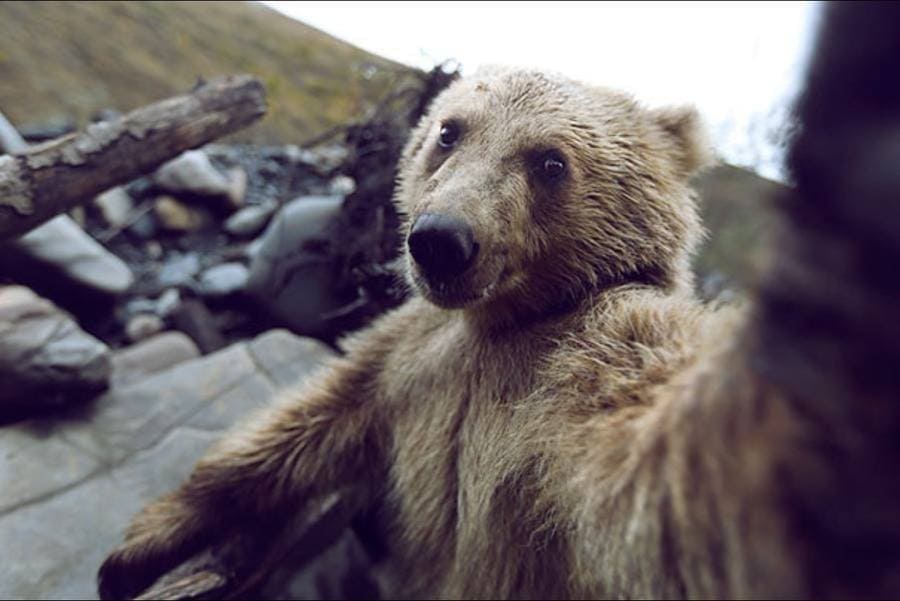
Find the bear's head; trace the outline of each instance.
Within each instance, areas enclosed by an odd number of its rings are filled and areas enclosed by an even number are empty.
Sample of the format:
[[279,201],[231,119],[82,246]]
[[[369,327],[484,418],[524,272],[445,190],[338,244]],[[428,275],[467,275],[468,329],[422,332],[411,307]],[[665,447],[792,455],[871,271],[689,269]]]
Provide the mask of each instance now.
[[690,284],[690,256],[702,233],[688,179],[709,160],[708,149],[694,108],[646,109],[625,94],[534,71],[491,69],[454,83],[437,97],[408,141],[400,164],[396,201],[404,220],[409,280],[426,299],[443,308],[464,308],[497,315],[539,315],[570,306],[594,291],[632,283],[670,287]]

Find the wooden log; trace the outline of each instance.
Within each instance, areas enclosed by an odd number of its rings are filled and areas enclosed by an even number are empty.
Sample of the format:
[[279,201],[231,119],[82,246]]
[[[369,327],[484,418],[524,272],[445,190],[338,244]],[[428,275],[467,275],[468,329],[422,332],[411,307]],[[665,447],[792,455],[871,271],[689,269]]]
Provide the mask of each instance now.
[[270,523],[238,524],[217,542],[165,574],[136,598],[140,600],[158,599],[165,600],[222,599],[244,598],[265,582],[267,576],[286,563],[299,568],[333,544],[347,527],[362,505],[359,495],[354,491],[337,492],[310,504],[308,509],[287,520],[281,515],[275,517]]
[[240,75],[213,80],[188,94],[161,101],[136,110],[117,120],[92,124],[83,133],[70,135],[29,149],[22,154],[0,156],[0,241],[20,235],[103,191],[147,173],[183,152],[245,127],[260,118],[266,111],[265,92],[261,82],[252,76]]

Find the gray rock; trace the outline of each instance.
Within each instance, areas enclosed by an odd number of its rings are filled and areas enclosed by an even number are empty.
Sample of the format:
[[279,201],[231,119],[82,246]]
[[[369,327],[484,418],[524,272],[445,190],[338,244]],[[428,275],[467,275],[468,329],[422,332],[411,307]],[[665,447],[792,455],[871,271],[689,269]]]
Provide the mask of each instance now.
[[123,261],[100,245],[67,216],[61,214],[11,243],[20,251],[24,252],[37,261],[54,267],[74,283],[101,292],[116,294],[126,291],[134,281],[133,275],[128,267]]
[[114,227],[120,227],[126,224],[133,209],[133,201],[131,197],[123,187],[119,186],[106,191],[95,198],[94,202],[107,224]]
[[111,373],[110,352],[106,345],[80,329],[73,319],[48,302],[22,286],[0,287],[0,417],[11,419],[89,398],[106,388]]
[[273,202],[268,202],[264,204],[247,206],[239,210],[228,218],[225,222],[223,227],[228,233],[238,237],[248,237],[253,236],[260,232],[267,224],[277,209],[277,204]]
[[201,295],[216,297],[228,295],[245,288],[249,277],[249,271],[243,264],[235,262],[219,264],[207,270],[200,277],[198,289]]
[[125,331],[127,338],[132,342],[138,342],[146,339],[160,332],[164,329],[165,325],[161,318],[157,315],[153,313],[140,313],[130,318],[126,324]]
[[248,349],[257,366],[277,387],[286,387],[297,383],[298,379],[306,376],[306,370],[298,372],[295,362],[297,356],[326,357],[330,356],[334,353],[328,346],[316,339],[296,336],[286,330],[275,329],[262,334],[248,343]]
[[40,122],[24,124],[18,128],[19,132],[26,141],[30,143],[37,143],[55,139],[77,131],[77,125],[75,120],[71,117],[67,115],[57,115],[47,120]]
[[11,124],[1,111],[0,113],[0,153],[7,154],[18,154],[23,152],[28,149],[28,144],[16,128]]
[[132,316],[141,313],[152,313],[157,311],[157,301],[144,297],[140,297],[129,300],[124,307],[127,315]]
[[0,480],[3,484],[3,489],[0,493],[0,515],[32,500],[77,483],[98,470],[101,465],[101,459],[73,448],[72,444],[56,434],[52,418],[0,427],[0,448],[3,454],[0,458]]
[[159,372],[186,361],[199,357],[200,353],[195,343],[187,336],[181,332],[170,331],[161,333],[143,341],[115,352],[112,357],[112,372],[111,383],[113,387],[137,381],[151,374]]
[[202,150],[192,150],[184,153],[160,167],[154,175],[153,180],[158,187],[174,195],[194,195],[228,200],[232,182],[215,168],[207,155]]
[[190,285],[194,278],[200,271],[200,260],[196,253],[191,252],[181,255],[176,254],[164,264],[157,275],[157,279],[160,285],[164,287],[182,287]]
[[166,290],[161,294],[156,303],[156,314],[164,318],[170,316],[177,310],[181,303],[181,294],[177,288],[171,288]]
[[119,384],[98,399],[90,415],[23,423],[0,429],[0,540],[11,543],[0,546],[0,598],[54,599],[96,598],[95,574],[104,557],[121,542],[124,529],[135,513],[154,498],[177,487],[189,474],[197,460],[214,441],[249,412],[269,404],[281,385],[269,374],[289,370],[294,377],[303,377],[333,354],[322,345],[308,342],[282,331],[269,333],[249,343],[241,343],[205,357],[192,359],[134,382]]
[[339,215],[343,198],[338,196],[302,197],[287,203],[273,220],[262,237],[262,242],[252,259],[247,289],[274,317],[297,333],[308,335],[322,334],[328,327],[324,315],[344,305],[348,299],[339,298],[335,293],[334,270],[330,255],[330,239]]

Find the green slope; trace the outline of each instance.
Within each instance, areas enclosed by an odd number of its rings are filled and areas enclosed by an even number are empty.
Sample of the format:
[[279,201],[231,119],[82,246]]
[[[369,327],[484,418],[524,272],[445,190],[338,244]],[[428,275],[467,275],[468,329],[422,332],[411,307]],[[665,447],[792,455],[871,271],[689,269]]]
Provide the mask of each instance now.
[[257,4],[238,2],[82,2],[0,2],[0,108],[14,124],[49,120],[61,116],[74,117],[82,126],[94,111],[108,107],[124,111],[191,88],[198,78],[238,72],[254,73],[264,81],[269,93],[270,111],[264,122],[238,136],[239,140],[299,143],[334,125],[357,116],[384,94],[395,78],[409,76],[411,69],[374,55]]

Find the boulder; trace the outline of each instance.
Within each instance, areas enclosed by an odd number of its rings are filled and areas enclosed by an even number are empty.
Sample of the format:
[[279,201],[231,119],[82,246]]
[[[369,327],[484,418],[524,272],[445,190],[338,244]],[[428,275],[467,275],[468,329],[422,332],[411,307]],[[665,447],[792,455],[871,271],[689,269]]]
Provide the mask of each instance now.
[[327,315],[350,302],[336,292],[335,268],[331,253],[333,231],[337,226],[343,200],[341,196],[314,196],[298,198],[285,205],[275,217],[261,238],[254,246],[247,289],[260,305],[282,324],[299,334],[317,336],[325,334],[328,329]]
[[[57,419],[26,422],[0,429],[0,540],[11,542],[0,546],[0,598],[55,599],[96,599],[95,575],[103,559],[120,542],[130,518],[149,501],[180,485],[209,446],[252,411],[267,406],[285,385],[305,376],[334,353],[314,340],[299,338],[285,331],[271,331],[248,342],[236,344],[211,355],[190,359],[137,380],[114,378],[115,386],[97,400],[89,412],[67,414]],[[271,593],[285,599],[283,591]],[[126,362],[117,360],[117,370]]]
[[83,331],[70,316],[23,286],[0,287],[0,420],[7,421],[55,409],[93,397],[107,387],[111,371],[110,350],[105,344]]
[[137,381],[151,374],[159,372],[186,361],[199,357],[200,353],[195,343],[186,335],[180,332],[169,331],[155,335],[143,341],[115,352],[112,356],[112,378],[111,383],[113,387]]
[[119,294],[126,291],[134,281],[133,273],[122,260],[107,250],[87,234],[68,216],[60,215],[8,244],[1,252],[0,269],[18,277],[18,268],[26,256],[30,261],[29,274],[22,274],[32,279],[37,278],[42,274],[54,278],[64,278],[77,288],[82,287],[92,291],[110,294]]

